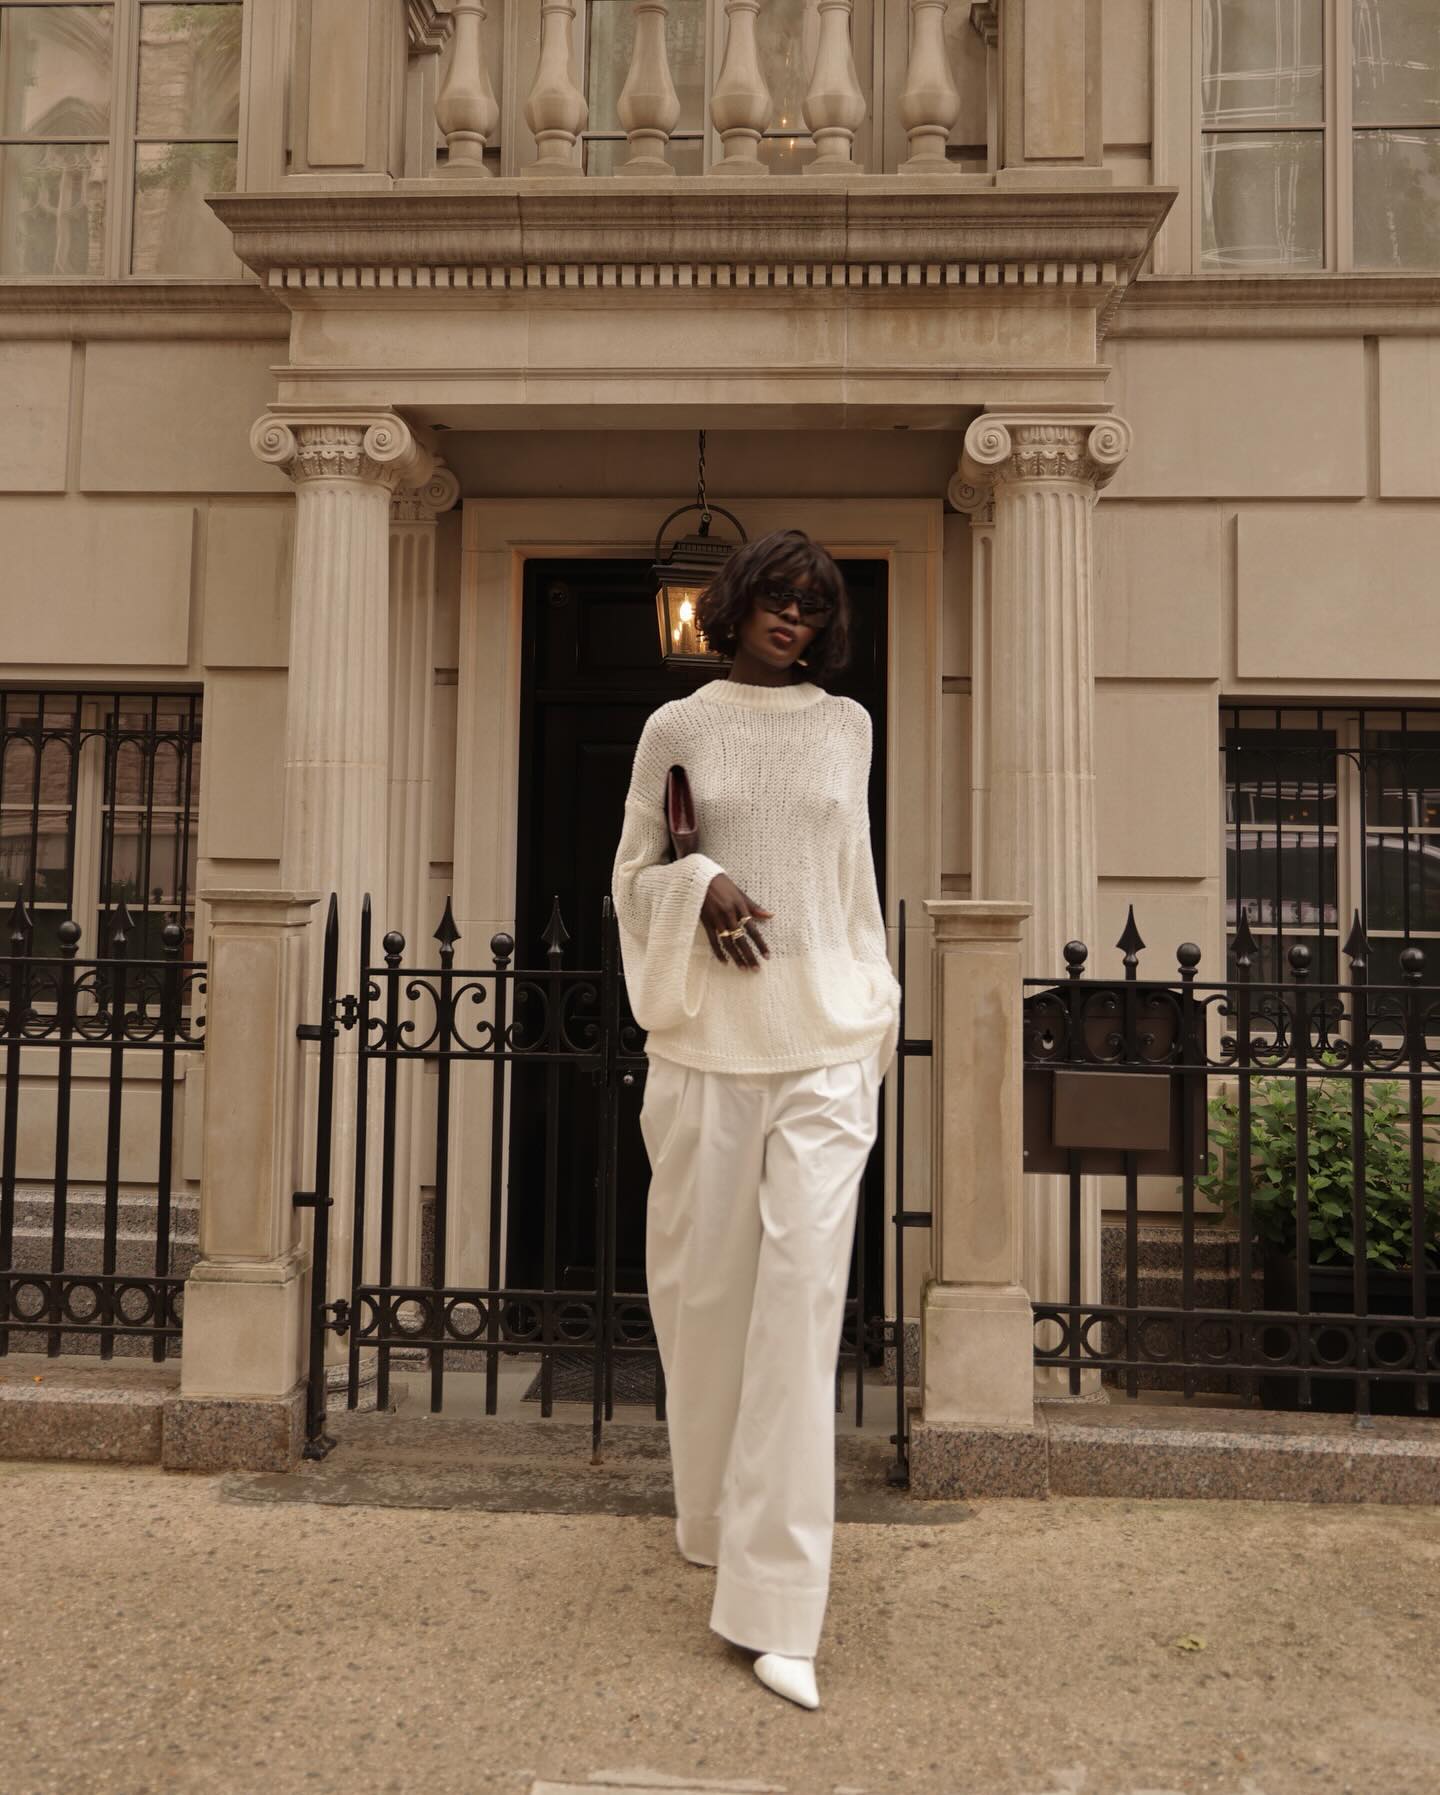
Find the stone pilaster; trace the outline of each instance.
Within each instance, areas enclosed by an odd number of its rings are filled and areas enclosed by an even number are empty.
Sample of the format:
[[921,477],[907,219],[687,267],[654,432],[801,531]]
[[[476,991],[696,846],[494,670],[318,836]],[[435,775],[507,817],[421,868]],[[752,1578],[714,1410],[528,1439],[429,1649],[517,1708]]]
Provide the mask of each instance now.
[[[428,876],[432,819],[432,756],[437,518],[459,498],[459,483],[448,469],[437,467],[423,488],[401,490],[392,502],[390,528],[390,666],[388,913],[385,926],[400,929],[407,942],[405,964],[419,966],[435,964],[435,944],[431,938],[438,916],[429,914]],[[411,1282],[419,1277],[420,1184],[424,1144],[420,1129],[423,1067],[415,1063],[400,1065],[395,1138],[396,1183],[396,1279]]]
[[[952,503],[972,514],[994,507],[984,661],[974,668],[985,737],[976,744],[986,788],[976,855],[976,896],[1027,903],[1032,908],[1023,961],[1026,976],[1048,976],[1062,969],[1062,945],[1077,937],[1094,946],[1096,907],[1096,850],[1092,640],[1092,511],[1097,490],[1114,474],[1129,448],[1130,428],[1106,408],[1056,406],[982,414],[968,429],[961,464],[949,490]],[[1037,1299],[1067,1295],[1066,1206],[1057,1180],[1031,1177],[1028,1186],[1024,1284]],[[1098,1191],[1087,1180],[1082,1245],[1083,1288],[1099,1296]]]
[[932,1269],[922,1300],[921,1388],[923,1421],[933,1426],[1030,1428],[1033,1424],[1033,1328],[1030,1298],[1023,1284],[1022,1017],[1018,997],[1026,904],[936,899],[925,904],[934,928],[932,1019],[934,1085],[943,1098],[934,1103]]
[[[276,407],[252,429],[252,447],[261,460],[282,468],[296,484],[296,513],[285,747],[281,879],[283,885],[339,895],[339,979],[342,992],[356,989],[360,906],[367,891],[373,903],[375,959],[389,914],[390,508],[397,493],[423,487],[436,474],[436,459],[397,415],[368,409]],[[351,1266],[355,1088],[358,1044],[353,1032],[342,1032],[337,1042],[332,1143],[333,1195],[330,1298],[348,1292]],[[313,1154],[317,1044],[308,1049],[304,1153]],[[321,955],[309,955],[306,1017],[319,1021]],[[375,1168],[378,1131],[369,1156]]]
[[185,1286],[181,1396],[167,1403],[163,1428],[163,1461],[173,1469],[286,1468],[298,1456],[303,1418],[308,1257],[292,1197],[301,1180],[300,1122],[303,1105],[297,1025],[304,1019],[305,963],[314,892],[210,890],[201,893],[211,919],[206,998],[206,1087],[202,1125],[201,1255]]

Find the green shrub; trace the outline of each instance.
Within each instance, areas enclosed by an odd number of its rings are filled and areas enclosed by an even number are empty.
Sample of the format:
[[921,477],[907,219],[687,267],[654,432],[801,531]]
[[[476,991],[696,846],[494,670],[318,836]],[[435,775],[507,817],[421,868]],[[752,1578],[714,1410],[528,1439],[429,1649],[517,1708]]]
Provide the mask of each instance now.
[[[1385,1269],[1409,1268],[1411,1258],[1410,1139],[1408,1097],[1394,1081],[1367,1082],[1363,1124],[1367,1263]],[[1310,1256],[1311,1263],[1353,1263],[1355,1250],[1352,1232],[1352,1100],[1349,1080],[1316,1078],[1309,1082],[1307,1159]],[[1292,1078],[1255,1078],[1252,1082],[1250,1155],[1252,1227],[1258,1240],[1286,1256],[1296,1254],[1296,1172],[1298,1163],[1296,1085]],[[1196,1183],[1205,1195],[1231,1215],[1238,1215],[1240,1152],[1238,1097],[1227,1092],[1211,1101],[1209,1170]],[[1440,1265],[1440,1162],[1427,1156],[1424,1177],[1426,1266]],[[1435,1145],[1430,1098],[1424,1100],[1427,1147]]]

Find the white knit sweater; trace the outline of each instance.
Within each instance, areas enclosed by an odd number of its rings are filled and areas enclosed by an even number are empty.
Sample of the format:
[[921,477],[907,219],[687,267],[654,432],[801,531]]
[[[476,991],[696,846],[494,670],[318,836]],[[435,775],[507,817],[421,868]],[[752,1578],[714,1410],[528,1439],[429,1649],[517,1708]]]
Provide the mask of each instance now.
[[[806,682],[773,688],[721,678],[650,715],[637,746],[612,881],[629,1003],[637,1022],[648,1031],[647,1051],[695,1068],[742,1074],[797,1070],[862,1058],[879,1048],[881,1069],[888,1067],[897,1038],[899,988],[889,963],[869,835],[867,791],[871,754],[871,720],[863,706]],[[699,918],[708,885],[721,870],[773,918],[757,922],[771,952],[755,972],[717,961]],[[684,765],[694,794],[700,850],[672,863],[663,803],[668,768]]]

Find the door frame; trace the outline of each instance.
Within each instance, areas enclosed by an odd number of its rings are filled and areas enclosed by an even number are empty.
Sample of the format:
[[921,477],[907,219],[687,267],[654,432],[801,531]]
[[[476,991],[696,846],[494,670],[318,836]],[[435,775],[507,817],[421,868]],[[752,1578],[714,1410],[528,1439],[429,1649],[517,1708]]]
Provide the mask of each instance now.
[[[527,559],[632,559],[650,556],[663,499],[467,498],[463,501],[457,690],[453,910],[462,938],[481,947],[499,930],[514,934],[519,800],[524,571]],[[923,900],[941,895],[941,798],[943,505],[939,499],[783,499],[737,495],[732,502],[753,539],[781,526],[805,529],[839,558],[882,560],[888,565],[885,911],[892,964],[896,956],[898,903],[908,899],[910,985],[907,1022],[911,1035],[929,1033],[928,923]],[[454,1119],[451,1170],[473,1194],[453,1220],[449,1280],[478,1286],[491,1282],[487,1255],[490,1116],[473,1108]],[[918,1197],[929,1190],[929,1061],[909,1068],[906,1188]],[[918,1290],[923,1268],[906,1265],[908,1287]]]

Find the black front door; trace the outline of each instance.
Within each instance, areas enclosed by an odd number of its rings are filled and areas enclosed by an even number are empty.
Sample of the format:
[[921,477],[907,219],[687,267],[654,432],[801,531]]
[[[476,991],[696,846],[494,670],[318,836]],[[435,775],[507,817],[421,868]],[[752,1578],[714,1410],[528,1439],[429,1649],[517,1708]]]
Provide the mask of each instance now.
[[[556,897],[569,937],[564,964],[599,967],[602,900],[608,891],[635,745],[650,711],[694,688],[695,679],[667,670],[660,657],[653,586],[647,562],[603,561],[529,562],[525,581],[515,965],[526,969],[546,964],[545,931]],[[595,1163],[599,1096],[584,1077],[566,1080],[560,1147],[556,1272],[559,1287],[595,1287]],[[519,1069],[513,1083],[511,1114],[507,1284],[534,1289],[541,1284],[546,1084],[540,1069]],[[832,688],[865,703],[874,721],[875,755],[869,799],[877,870],[884,866],[884,769],[887,615],[886,565],[869,561],[843,563],[855,610],[854,657],[849,671]],[[644,1219],[649,1166],[638,1129],[639,1087],[622,1093],[617,1184],[616,1287],[620,1291],[644,1291]],[[873,1156],[863,1206],[867,1264],[883,1265],[882,1161]]]

